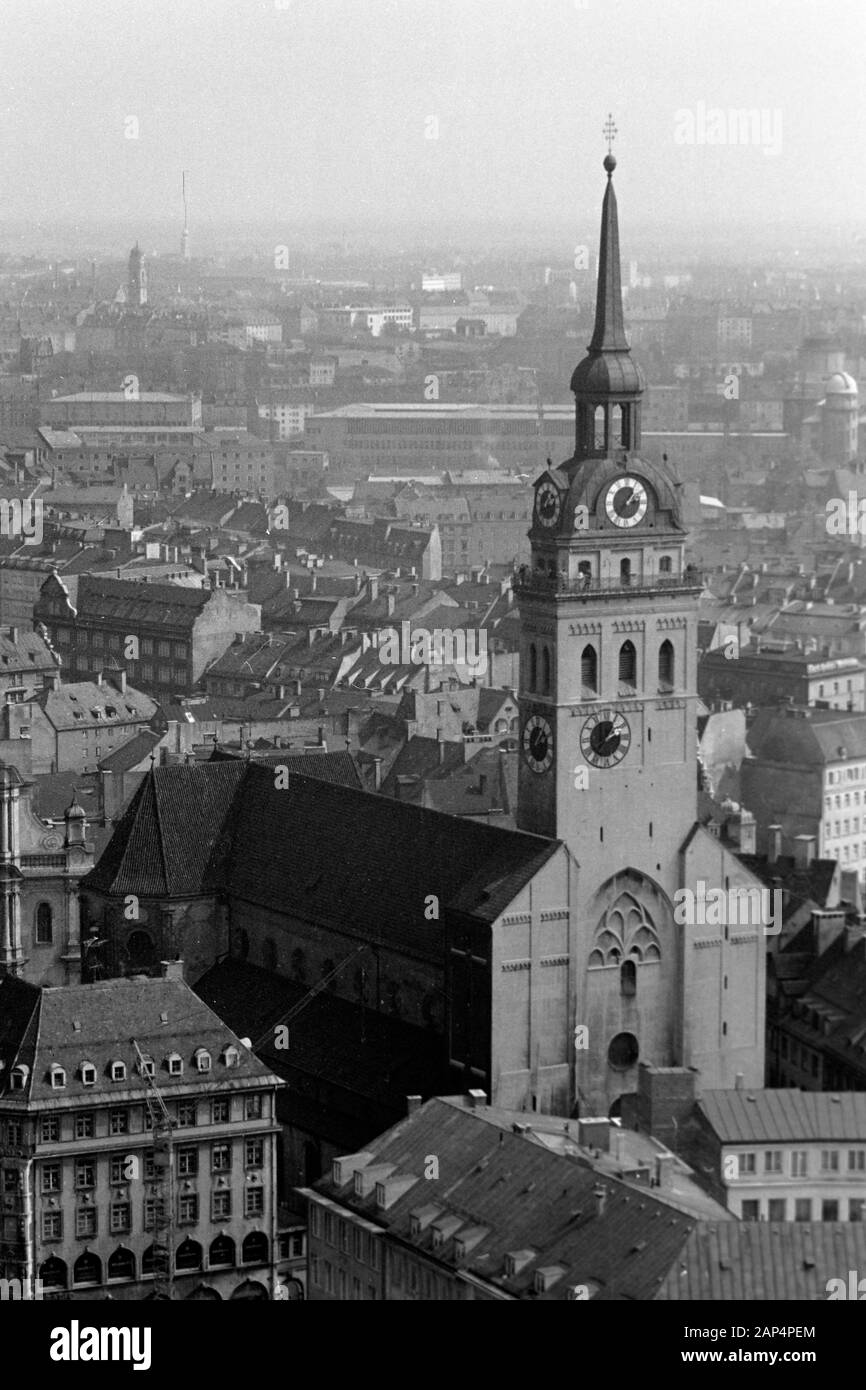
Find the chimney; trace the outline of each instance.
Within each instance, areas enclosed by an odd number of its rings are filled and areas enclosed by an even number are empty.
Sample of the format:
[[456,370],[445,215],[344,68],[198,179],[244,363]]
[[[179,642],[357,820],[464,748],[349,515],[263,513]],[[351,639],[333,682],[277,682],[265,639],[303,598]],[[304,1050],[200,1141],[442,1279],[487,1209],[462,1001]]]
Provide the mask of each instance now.
[[782,827],[777,824],[771,824],[767,830],[768,837],[767,856],[767,860],[769,864],[776,864],[782,853]]
[[468,1093],[468,1104],[470,1109],[476,1109],[487,1105],[488,1098],[486,1091],[479,1089],[470,1089]]
[[441,728],[437,728],[436,734],[438,746],[438,758],[440,766],[444,765],[446,752],[444,735]]
[[756,824],[754,816],[747,809],[742,809],[739,818],[739,846],[741,854],[756,855]]
[[802,834],[795,837],[794,842],[794,855],[796,867],[800,869],[806,869],[815,859],[816,840],[814,836]]
[[183,962],[180,958],[170,961],[161,961],[160,963],[162,978],[172,981],[179,982],[183,982]]
[[383,759],[376,755],[373,760],[374,768],[374,787],[377,792],[381,790],[382,774],[382,767]]
[[378,599],[379,589],[379,576],[369,577],[367,587],[369,601],[375,601]]
[[11,626],[9,629],[9,640],[13,643],[17,643],[19,635],[19,630],[17,626]]
[[325,746],[324,726],[318,726],[318,746],[323,747]]
[[655,1169],[656,1187],[661,1188],[670,1188],[672,1184],[672,1177],[675,1160],[675,1155],[671,1153],[656,1154]]
[[410,1095],[406,1097],[407,1105],[407,1115],[410,1116],[416,1113],[420,1108],[422,1103],[422,1099],[420,1095]]
[[744,1073],[738,1072],[735,1076],[735,1083],[734,1088],[738,1091],[742,1091],[744,1084]]
[[597,1184],[593,1190],[593,1196],[595,1203],[595,1214],[599,1217],[603,1217],[605,1213],[607,1198],[607,1188],[601,1184]]
[[387,616],[392,616],[394,612],[396,599],[394,593],[389,593],[386,597],[387,607]]

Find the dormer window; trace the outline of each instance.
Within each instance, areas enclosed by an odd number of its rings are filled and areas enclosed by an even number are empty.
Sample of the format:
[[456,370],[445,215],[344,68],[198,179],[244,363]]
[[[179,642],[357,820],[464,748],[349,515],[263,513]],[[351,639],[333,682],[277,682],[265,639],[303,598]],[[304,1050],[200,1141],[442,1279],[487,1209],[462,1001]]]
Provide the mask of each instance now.
[[66,1085],[66,1074],[65,1069],[55,1064],[50,1069],[50,1084],[53,1089],[63,1089]]
[[181,1057],[177,1054],[170,1054],[167,1060],[168,1071],[170,1075],[181,1075],[183,1072],[183,1062]]
[[139,1074],[145,1077],[153,1077],[155,1073],[155,1065],[152,1057],[144,1056],[139,1064]]
[[83,1062],[81,1065],[81,1080],[83,1085],[87,1086],[91,1086],[95,1085],[97,1077],[96,1067],[91,1062]]
[[200,1048],[195,1051],[195,1063],[197,1071],[202,1073],[211,1071],[212,1062],[211,1055],[206,1049]]
[[234,1068],[238,1066],[239,1062],[239,1053],[237,1047],[230,1045],[224,1048],[222,1055],[222,1059],[223,1065],[227,1068]]
[[18,1064],[12,1068],[10,1075],[10,1089],[14,1091],[20,1091],[24,1090],[29,1073],[29,1067],[24,1064]]
[[122,1061],[116,1060],[111,1063],[110,1072],[112,1082],[123,1082],[126,1078],[126,1064]]

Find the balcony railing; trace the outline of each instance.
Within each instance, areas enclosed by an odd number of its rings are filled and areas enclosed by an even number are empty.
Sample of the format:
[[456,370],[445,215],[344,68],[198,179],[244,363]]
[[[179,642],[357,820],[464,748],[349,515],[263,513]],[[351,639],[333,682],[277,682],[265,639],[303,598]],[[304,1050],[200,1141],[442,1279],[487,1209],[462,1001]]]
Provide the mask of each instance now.
[[704,574],[689,565],[681,576],[659,575],[643,578],[636,576],[606,579],[580,576],[570,577],[563,574],[552,575],[542,571],[531,571],[528,566],[512,573],[512,585],[515,595],[548,594],[573,596],[589,598],[602,594],[629,594],[699,592],[704,586]]

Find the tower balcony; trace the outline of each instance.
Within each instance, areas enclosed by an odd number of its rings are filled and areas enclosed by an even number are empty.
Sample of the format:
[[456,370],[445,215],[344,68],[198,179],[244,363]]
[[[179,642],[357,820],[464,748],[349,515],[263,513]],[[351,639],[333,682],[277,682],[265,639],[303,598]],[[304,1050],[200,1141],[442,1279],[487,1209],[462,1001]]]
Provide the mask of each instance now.
[[551,574],[538,570],[534,571],[523,565],[512,573],[512,586],[516,600],[524,594],[527,598],[542,597],[594,599],[599,597],[656,596],[663,594],[699,594],[704,588],[704,573],[689,564],[681,576],[665,574],[642,578],[634,575],[602,579],[583,575],[572,577],[562,574]]

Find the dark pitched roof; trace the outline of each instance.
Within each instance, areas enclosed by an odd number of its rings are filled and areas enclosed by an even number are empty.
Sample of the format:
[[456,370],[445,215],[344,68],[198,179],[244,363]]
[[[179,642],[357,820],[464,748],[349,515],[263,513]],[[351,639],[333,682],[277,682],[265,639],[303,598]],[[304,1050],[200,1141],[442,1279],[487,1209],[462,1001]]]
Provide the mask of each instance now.
[[[574,1284],[584,1284],[596,1299],[652,1300],[685,1244],[695,1223],[657,1198],[608,1176],[602,1179],[591,1167],[504,1128],[485,1109],[467,1110],[459,1099],[435,1098],[357,1154],[359,1168],[381,1168],[381,1180],[397,1178],[395,1196],[384,1211],[377,1206],[374,1186],[367,1197],[356,1196],[352,1176],[339,1188],[330,1175],[315,1185],[315,1190],[361,1214],[434,1262],[463,1270],[501,1289],[508,1297],[563,1301]],[[555,1280],[544,1292],[534,1292],[535,1274],[547,1268]],[[438,1179],[425,1180],[426,1159],[433,1153],[438,1158]],[[513,1253],[527,1256],[517,1272],[509,1274],[505,1256]],[[470,1232],[470,1246],[461,1259],[454,1242]],[[440,1222],[445,1240],[433,1250],[433,1234]],[[414,1213],[428,1218],[419,1232],[412,1227]],[[603,1188],[606,1200],[601,1211],[594,1192]],[[405,1177],[408,1187],[400,1191],[399,1179]]]
[[[274,1084],[277,1080],[183,981],[164,979],[117,979],[60,988],[38,988],[8,976],[0,982],[0,1055],[6,1064],[0,1084],[4,1105],[57,1102],[59,1094],[67,1101],[86,1097],[89,1102],[118,1098],[129,1089],[144,1093],[132,1037],[146,1054],[153,1057],[160,1089],[202,1088],[193,1067],[194,1052],[201,1046],[213,1054],[215,1065],[207,1080],[242,1082],[253,1079]],[[8,1080],[11,1067],[22,1064],[30,1069],[23,1091],[11,1091]],[[238,1067],[227,1068],[216,1059],[228,1043],[239,1047]],[[53,1063],[66,1069],[66,1085],[60,1093],[50,1085],[49,1070]],[[127,1080],[120,1083],[110,1081],[110,1062],[117,1060],[126,1063]],[[169,1074],[166,1058],[176,1051],[182,1058],[185,1070],[179,1075]],[[97,1072],[95,1085],[85,1085],[81,1077],[81,1063],[92,1062]]]
[[459,819],[344,786],[290,773],[286,788],[271,767],[251,762],[228,761],[154,769],[147,775],[99,863],[81,885],[114,895],[185,896],[225,886],[236,896],[282,913],[346,924],[359,938],[397,945],[433,960],[442,954],[442,933],[424,917],[425,898],[435,894],[444,907],[453,897],[463,912],[489,923],[558,849],[561,842]]

